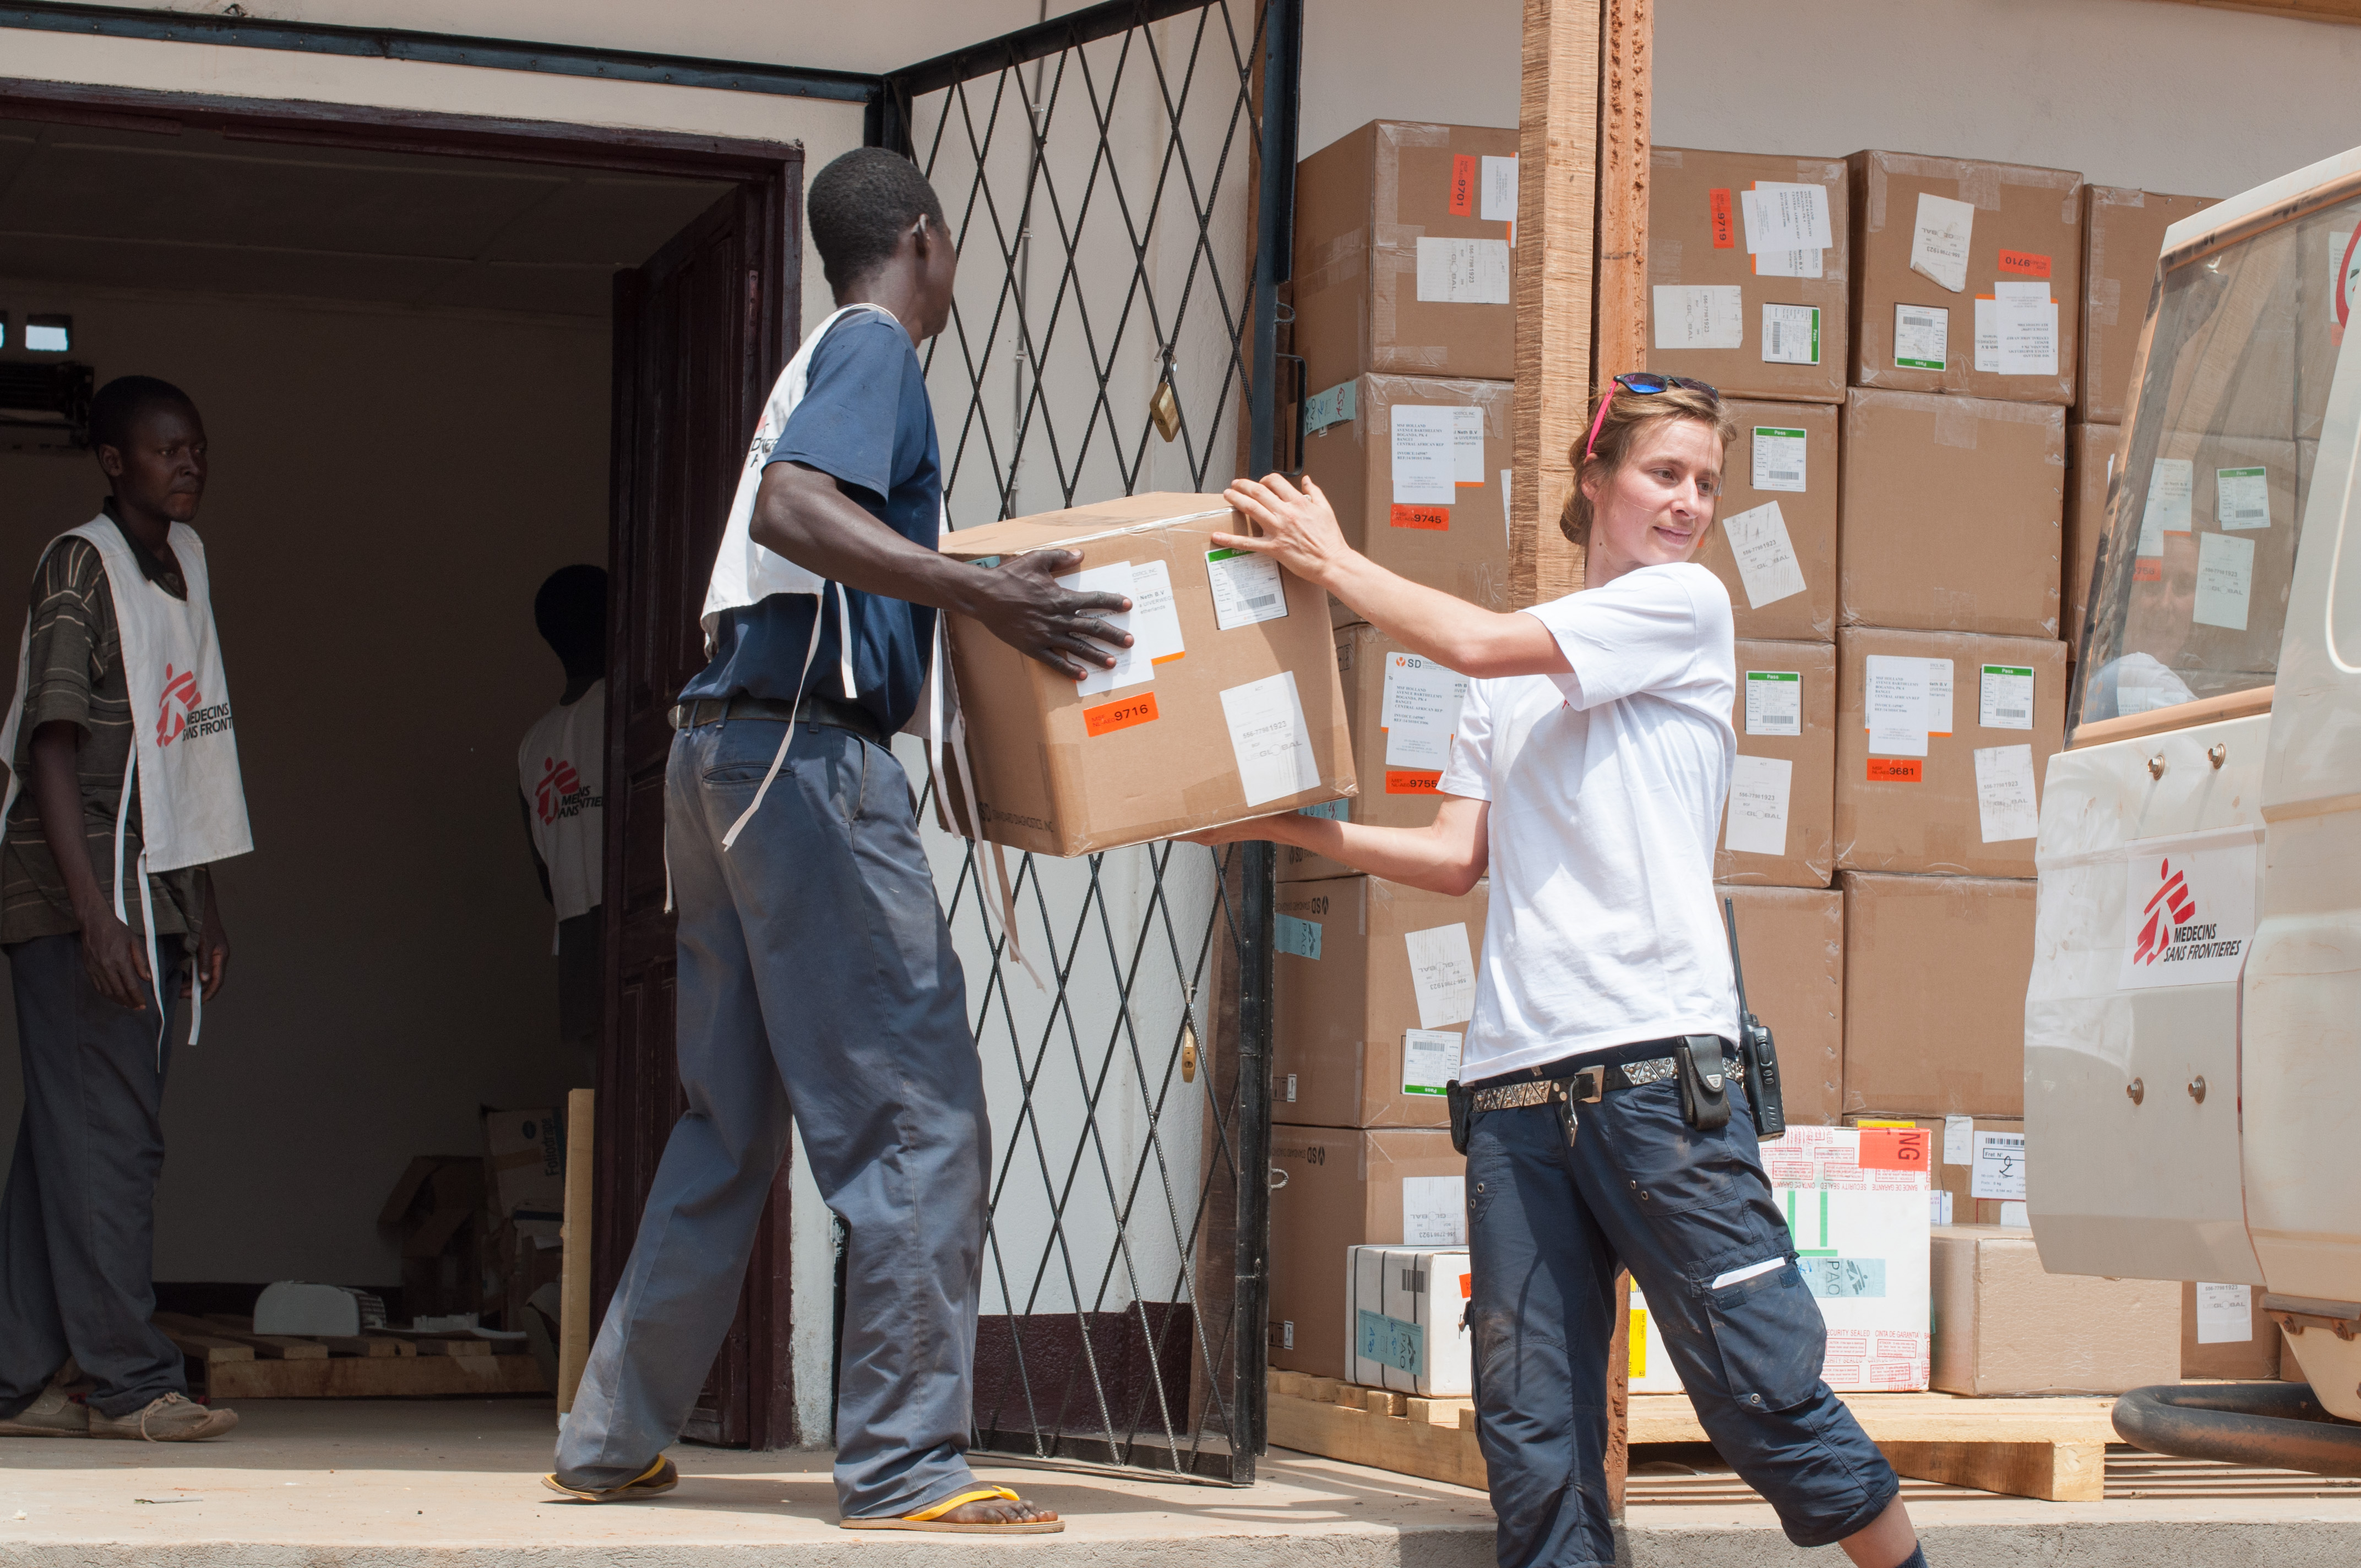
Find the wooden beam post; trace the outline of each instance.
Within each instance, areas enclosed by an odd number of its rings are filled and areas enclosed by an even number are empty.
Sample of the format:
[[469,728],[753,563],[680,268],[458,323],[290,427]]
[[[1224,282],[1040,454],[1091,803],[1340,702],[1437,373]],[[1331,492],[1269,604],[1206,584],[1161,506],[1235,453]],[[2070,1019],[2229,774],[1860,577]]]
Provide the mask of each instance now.
[[569,1412],[586,1365],[590,1343],[591,1261],[595,1106],[595,1092],[588,1088],[569,1091],[560,1296],[560,1332],[556,1409],[561,1415]]
[[1604,389],[1614,374],[1642,368],[1647,364],[1647,225],[1650,170],[1651,66],[1653,0],[1604,0],[1601,81],[1600,84],[1597,298],[1593,394]]

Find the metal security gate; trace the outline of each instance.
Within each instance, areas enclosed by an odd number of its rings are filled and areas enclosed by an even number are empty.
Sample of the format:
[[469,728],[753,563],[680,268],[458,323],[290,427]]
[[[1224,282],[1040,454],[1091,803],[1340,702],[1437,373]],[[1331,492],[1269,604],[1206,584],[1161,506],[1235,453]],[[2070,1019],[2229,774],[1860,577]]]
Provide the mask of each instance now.
[[[967,967],[995,1139],[976,1400],[976,1446],[1053,1461],[1132,1467],[1246,1484],[1263,1448],[1272,896],[1271,846],[1148,845],[1071,861],[1026,856],[1016,871],[1019,938],[1039,982],[1010,959],[975,847],[929,828],[939,888]],[[1277,295],[1290,258],[1301,0],[1126,0],[1093,7],[889,75],[869,117],[870,140],[909,154],[933,181],[960,244],[960,281],[950,326],[926,349],[953,528],[1155,489],[1205,491],[1275,466]]]

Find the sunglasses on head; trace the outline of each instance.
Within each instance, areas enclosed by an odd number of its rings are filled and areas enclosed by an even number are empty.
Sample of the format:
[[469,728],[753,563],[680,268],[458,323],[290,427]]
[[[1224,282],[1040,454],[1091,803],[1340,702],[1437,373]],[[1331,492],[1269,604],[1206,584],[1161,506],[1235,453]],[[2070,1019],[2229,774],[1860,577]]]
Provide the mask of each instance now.
[[[1719,389],[1706,382],[1689,378],[1664,376],[1647,371],[1618,374],[1613,379],[1616,385],[1635,394],[1647,395],[1661,393],[1672,388],[1680,388],[1700,393],[1719,402]],[[1595,455],[1595,444],[1612,396],[1602,399],[1586,445],[1585,460]]]

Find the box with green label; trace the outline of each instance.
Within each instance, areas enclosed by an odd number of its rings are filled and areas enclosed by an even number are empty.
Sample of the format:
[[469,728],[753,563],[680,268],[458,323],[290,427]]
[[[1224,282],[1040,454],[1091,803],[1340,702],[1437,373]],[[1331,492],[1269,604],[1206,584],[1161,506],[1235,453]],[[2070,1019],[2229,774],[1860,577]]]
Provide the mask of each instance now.
[[[1467,678],[1409,650],[1371,625],[1359,623],[1337,629],[1334,642],[1360,795],[1303,808],[1304,813],[1383,828],[1424,828],[1435,819],[1442,799],[1438,787],[1467,688]],[[1329,879],[1355,874],[1351,867],[1298,846],[1280,845],[1278,875],[1282,882]]]
[[1742,641],[1735,642],[1739,679],[1732,717],[1738,745],[1716,858],[1716,880],[1742,884],[1827,888],[1834,872],[1832,840],[1836,745],[1837,652],[1830,643]]
[[1341,1127],[1447,1126],[1444,1085],[1456,1076],[1482,946],[1488,883],[1460,897],[1433,893],[1366,875],[1279,884],[1276,926],[1273,1118],[1281,1124]]
[[1726,455],[1715,526],[1706,535],[1696,557],[1722,581],[1730,593],[1738,638],[1832,641],[1837,625],[1840,410],[1833,405],[1731,400],[1724,405],[1738,428],[1738,439]]

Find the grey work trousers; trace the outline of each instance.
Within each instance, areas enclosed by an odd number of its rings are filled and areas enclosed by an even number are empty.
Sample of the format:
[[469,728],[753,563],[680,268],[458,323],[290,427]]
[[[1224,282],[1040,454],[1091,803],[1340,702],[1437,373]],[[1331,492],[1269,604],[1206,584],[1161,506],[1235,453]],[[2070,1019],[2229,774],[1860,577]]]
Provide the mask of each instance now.
[[966,1462],[990,1143],[979,1057],[966,1016],[963,975],[938,903],[905,772],[891,752],[844,729],[804,723],[761,808],[726,853],[719,840],[751,802],[780,744],[781,721],[737,718],[686,729],[675,738],[667,777],[668,853],[677,915],[677,1062],[688,1108],[670,1135],[632,1248],[556,1449],[559,1475],[575,1485],[610,1486],[638,1475],[677,1436],[732,1320],[761,1209],[788,1146],[791,1113],[820,1194],[848,1229],[835,1474],[844,1517],[904,1515],[971,1486]]
[[[88,977],[78,934],[38,938],[7,946],[26,1099],[0,1213],[0,1419],[14,1417],[33,1402],[70,1355],[95,1386],[88,1404],[109,1418],[137,1411],[161,1396],[187,1392],[182,1354],[152,1325],[153,1200],[166,1154],[160,1108],[171,1046],[151,997],[146,1012],[130,1011],[102,996]],[[184,959],[179,937],[159,942],[163,995],[175,1004]]]

